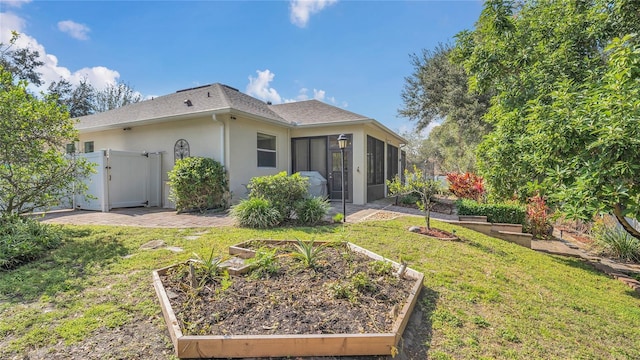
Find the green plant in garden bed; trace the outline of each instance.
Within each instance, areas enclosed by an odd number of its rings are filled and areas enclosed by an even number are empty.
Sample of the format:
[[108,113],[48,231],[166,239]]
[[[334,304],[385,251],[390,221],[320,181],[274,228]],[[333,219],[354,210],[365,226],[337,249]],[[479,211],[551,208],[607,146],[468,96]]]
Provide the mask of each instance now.
[[[397,258],[401,254],[417,270],[426,274],[421,298],[417,307],[423,314],[421,328],[430,332],[414,331],[414,343],[430,358],[435,354],[455,359],[500,358],[520,359],[545,358],[586,358],[629,359],[640,358],[640,311],[638,296],[627,286],[602,274],[580,260],[542,254],[466,229],[434,220],[434,226],[449,231],[455,230],[466,242],[442,242],[405,232],[415,219],[407,217],[386,221],[379,221],[314,228],[315,241],[339,241],[343,226],[348,229],[350,241],[388,258]],[[195,240],[185,240],[186,236],[204,229],[160,229],[94,226],[64,226],[62,230],[64,238],[63,244],[47,253],[45,257],[9,271],[0,272],[0,358],[22,358],[42,353],[54,359],[60,359],[88,344],[123,338],[123,334],[145,331],[145,337],[132,346],[126,341],[111,341],[108,357],[151,358],[170,359],[171,345],[163,327],[161,311],[156,301],[150,274],[152,270],[186,261],[193,252],[214,248],[217,254],[225,253],[229,246],[249,239],[264,238],[280,240],[309,237],[308,228],[284,228],[261,230],[229,227],[206,229],[206,233]],[[169,245],[182,247],[185,251],[177,254],[167,250],[139,250],[142,243],[161,238]]]
[[301,261],[306,268],[315,268],[318,264],[318,262],[323,255],[324,245],[314,246],[314,240],[305,242],[298,239],[294,245],[294,249],[289,255]]

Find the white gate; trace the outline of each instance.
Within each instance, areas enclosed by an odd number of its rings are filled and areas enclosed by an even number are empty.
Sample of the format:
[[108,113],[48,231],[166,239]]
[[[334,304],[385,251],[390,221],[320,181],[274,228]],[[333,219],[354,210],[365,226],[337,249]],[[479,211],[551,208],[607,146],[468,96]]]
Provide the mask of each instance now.
[[96,173],[86,180],[88,198],[78,196],[76,200],[76,206],[81,209],[102,211],[107,212],[113,208],[148,206],[161,206],[161,155],[157,153],[145,153],[121,151],[116,151],[109,149],[82,155],[90,162],[96,164]]

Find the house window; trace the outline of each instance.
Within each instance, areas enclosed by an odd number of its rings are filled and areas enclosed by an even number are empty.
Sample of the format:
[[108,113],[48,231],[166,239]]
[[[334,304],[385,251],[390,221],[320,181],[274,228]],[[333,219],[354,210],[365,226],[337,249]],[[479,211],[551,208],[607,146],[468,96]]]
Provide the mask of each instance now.
[[67,154],[71,154],[75,153],[75,144],[73,143],[69,143],[71,144],[66,144],[66,152]]
[[90,153],[94,151],[94,142],[92,141],[86,141],[88,142],[84,142],[84,152],[86,153]]
[[275,136],[259,133],[257,135],[257,161],[258,167],[267,167],[276,168],[276,138]]
[[367,135],[367,185],[375,185],[384,184],[384,142]]

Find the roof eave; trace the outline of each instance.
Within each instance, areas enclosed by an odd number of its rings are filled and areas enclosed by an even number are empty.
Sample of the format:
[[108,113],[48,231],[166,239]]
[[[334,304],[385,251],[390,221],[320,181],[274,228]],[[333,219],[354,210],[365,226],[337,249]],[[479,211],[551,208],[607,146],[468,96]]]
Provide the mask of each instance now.
[[363,119],[342,121],[322,123],[304,124],[297,124],[293,126],[296,128],[307,128],[328,127],[332,127],[354,125],[373,125],[378,127],[384,131],[388,133],[393,135],[399,142],[405,144],[409,142],[406,139],[396,133],[378,121],[374,119],[368,118]]
[[185,120],[205,116],[211,116],[214,114],[224,114],[232,112],[230,107],[211,110],[207,110],[185,114],[175,115],[162,117],[131,121],[113,124],[85,127],[76,127],[81,134],[107,130],[120,129],[130,127],[156,124],[180,120]]

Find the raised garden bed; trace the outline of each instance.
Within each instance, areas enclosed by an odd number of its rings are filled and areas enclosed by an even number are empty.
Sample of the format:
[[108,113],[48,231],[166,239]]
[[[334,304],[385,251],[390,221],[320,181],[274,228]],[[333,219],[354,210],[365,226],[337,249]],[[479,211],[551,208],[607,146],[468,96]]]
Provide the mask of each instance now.
[[[297,356],[393,355],[414,307],[423,282],[423,274],[350,243],[337,243],[323,244],[320,257],[314,267],[306,267],[289,254],[293,251],[295,242],[289,241],[254,240],[230,247],[229,252],[239,258],[251,259],[258,252],[275,252],[278,263],[278,271],[266,273],[258,263],[248,266],[237,260],[232,262],[244,270],[235,272],[238,268],[228,269],[240,275],[223,275],[218,279],[194,288],[189,285],[189,264],[179,264],[153,272],[154,284],[177,356],[184,358],[217,358]],[[396,276],[401,268],[405,268],[401,276]]]

